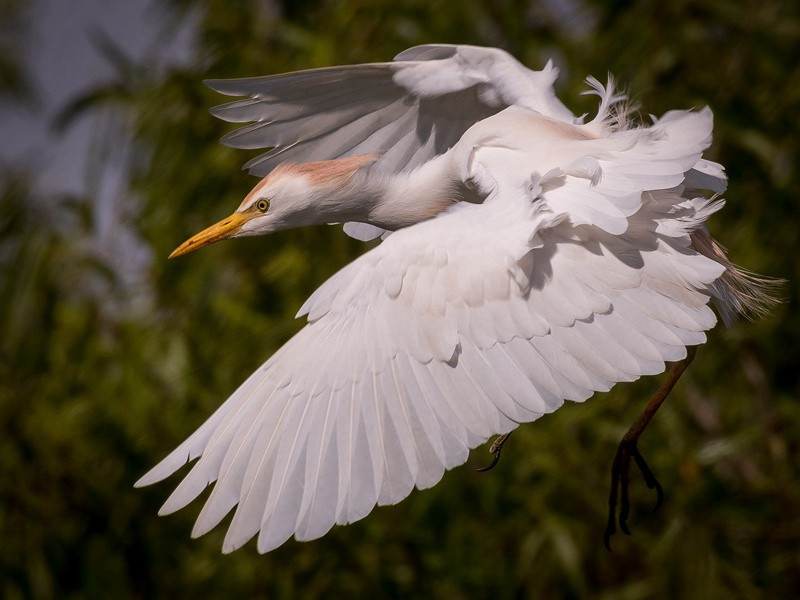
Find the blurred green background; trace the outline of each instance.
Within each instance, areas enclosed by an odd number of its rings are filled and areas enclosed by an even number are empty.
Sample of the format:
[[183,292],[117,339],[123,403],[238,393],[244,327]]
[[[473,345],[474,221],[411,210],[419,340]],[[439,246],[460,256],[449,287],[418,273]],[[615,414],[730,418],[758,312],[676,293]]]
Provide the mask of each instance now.
[[[190,61],[166,69],[135,61],[107,38],[97,44],[117,74],[64,106],[54,126],[66,130],[84,114],[113,115],[117,126],[100,131],[90,159],[99,169],[123,140],[133,149],[126,155],[119,233],[135,240],[123,254],[98,250],[98,201],[95,196],[36,192],[36,169],[2,164],[0,195],[0,596],[7,598],[621,598],[791,598],[800,593],[800,368],[798,304],[800,101],[800,3],[789,0],[703,1],[499,0],[456,2],[441,0],[254,1],[162,0],[152,5],[168,27],[191,27],[195,42]],[[636,475],[632,483],[632,537],[616,535],[611,554],[603,548],[609,466],[619,439],[660,380],[651,378],[625,385],[519,428],[493,472],[475,472],[490,456],[476,449],[467,465],[446,474],[440,484],[311,543],[291,542],[261,557],[252,543],[232,555],[220,555],[223,527],[196,541],[189,536],[200,502],[168,518],[155,514],[178,479],[136,491],[131,484],[187,435],[260,363],[302,325],[291,319],[301,303],[324,279],[365,249],[333,226],[223,243],[179,260],[165,260],[177,243],[232,211],[255,181],[239,168],[253,153],[229,150],[216,142],[231,127],[208,116],[207,109],[223,100],[201,84],[202,78],[259,75],[317,66],[388,59],[409,46],[430,41],[501,46],[535,69],[551,57],[562,70],[558,94],[577,114],[594,111],[595,99],[579,96],[585,75],[612,72],[642,106],[642,115],[710,104],[716,116],[715,142],[707,156],[726,165],[730,179],[727,207],[708,224],[736,262],[752,270],[787,279],[781,305],[762,321],[716,329],[646,433],[640,445],[667,492],[664,507],[652,514],[653,495]],[[4,102],[36,102],[27,87],[20,47],[2,37],[0,93]],[[25,3],[0,1],[0,22],[25,23]]]

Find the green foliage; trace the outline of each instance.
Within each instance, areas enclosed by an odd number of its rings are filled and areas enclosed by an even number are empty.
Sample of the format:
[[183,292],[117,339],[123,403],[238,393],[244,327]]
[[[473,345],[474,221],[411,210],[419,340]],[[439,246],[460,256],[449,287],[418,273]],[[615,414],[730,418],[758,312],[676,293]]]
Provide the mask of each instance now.
[[[92,198],[37,198],[25,177],[7,172],[0,199],[0,593],[5,598],[215,598],[418,597],[441,598],[790,598],[800,587],[800,406],[798,290],[798,176],[800,9],[794,2],[709,0],[533,3],[504,0],[454,4],[443,0],[252,1],[172,0],[173,19],[197,18],[198,46],[194,63],[165,73],[119,60],[120,77],[64,110],[62,120],[101,104],[128,116],[134,151],[129,170],[139,246],[130,251],[150,257],[145,270],[131,280],[128,263],[110,260],[97,241],[96,205]],[[668,493],[664,507],[652,515],[654,498],[639,479],[633,479],[633,537],[617,536],[610,554],[602,546],[609,469],[617,442],[657,383],[653,378],[626,385],[523,426],[511,439],[497,468],[488,474],[473,471],[490,457],[479,449],[468,465],[447,473],[440,484],[310,543],[291,542],[263,557],[251,545],[229,556],[220,555],[223,526],[194,542],[188,538],[199,503],[165,519],[155,513],[177,479],[141,491],[131,486],[144,471],[191,432],[243,379],[302,324],[291,317],[315,286],[365,249],[336,228],[322,227],[220,244],[171,262],[165,257],[182,240],[231,211],[254,182],[239,170],[249,153],[226,149],[216,141],[228,128],[205,111],[222,100],[200,83],[203,78],[257,75],[322,65],[386,59],[410,45],[439,41],[503,46],[534,67],[552,55],[563,68],[559,93],[577,112],[592,111],[593,101],[577,97],[584,75],[614,72],[648,113],[709,104],[716,114],[716,138],[710,157],[726,164],[731,181],[726,209],[713,217],[711,228],[741,265],[788,280],[784,303],[763,321],[717,329],[643,438],[642,449]]]

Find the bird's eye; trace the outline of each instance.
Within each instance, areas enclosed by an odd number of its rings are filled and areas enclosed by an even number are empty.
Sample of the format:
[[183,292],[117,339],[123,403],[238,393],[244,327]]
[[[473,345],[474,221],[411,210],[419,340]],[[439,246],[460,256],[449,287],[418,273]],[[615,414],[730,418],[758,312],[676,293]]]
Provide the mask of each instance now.
[[266,212],[269,208],[270,204],[269,200],[262,198],[257,201],[255,205],[258,210],[262,212]]

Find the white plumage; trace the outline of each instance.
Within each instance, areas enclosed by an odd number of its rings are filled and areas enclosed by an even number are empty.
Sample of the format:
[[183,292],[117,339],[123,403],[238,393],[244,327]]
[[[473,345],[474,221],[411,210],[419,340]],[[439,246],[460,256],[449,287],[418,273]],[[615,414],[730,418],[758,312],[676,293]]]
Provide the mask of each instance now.
[[[722,167],[700,157],[712,138],[711,110],[670,112],[648,126],[631,127],[621,112],[623,99],[593,80],[589,82],[602,101],[597,118],[583,125],[553,94],[554,67],[532,72],[501,50],[439,45],[408,49],[390,63],[329,68],[263,78],[211,82],[221,92],[250,97],[215,109],[218,116],[234,122],[254,122],[226,137],[233,146],[274,148],[247,165],[263,179],[231,218],[194,237],[176,251],[178,255],[216,240],[319,222],[348,221],[345,230],[362,240],[384,235],[385,240],[326,281],[299,310],[309,323],[246,381],[203,425],[136,484],[147,485],[168,477],[188,461],[199,459],[161,509],[162,515],[182,508],[213,483],[192,535],[205,534],[236,508],[223,548],[231,552],[257,534],[259,552],[270,551],[293,535],[300,541],[320,537],[333,526],[364,518],[376,504],[396,504],[413,490],[437,484],[445,470],[465,462],[470,448],[558,408],[564,400],[581,401],[620,382],[663,372],[666,362],[685,358],[687,346],[701,344],[716,320],[708,301],[747,302],[725,280],[738,275],[709,239],[701,223],[723,204],[713,196],[726,188]],[[319,165],[275,166],[285,160]],[[270,200],[269,209],[256,208],[260,199]]]

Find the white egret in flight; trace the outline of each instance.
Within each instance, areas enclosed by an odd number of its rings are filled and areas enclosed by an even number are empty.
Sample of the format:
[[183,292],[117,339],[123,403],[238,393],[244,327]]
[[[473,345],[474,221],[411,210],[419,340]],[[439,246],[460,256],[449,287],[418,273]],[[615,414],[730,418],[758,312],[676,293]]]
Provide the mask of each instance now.
[[397,503],[414,489],[434,486],[446,470],[466,462],[469,450],[497,434],[496,454],[510,431],[570,401],[582,401],[621,382],[664,372],[667,363],[675,363],[669,379],[622,442],[614,466],[608,536],[615,530],[617,491],[621,481],[620,525],[627,531],[627,465],[635,458],[651,488],[658,486],[636,449],[636,439],[687,363],[687,349],[702,343],[717,320],[711,302],[724,320],[764,306],[763,281],[732,266],[702,223],[724,203],[716,197],[727,187],[722,166],[701,157],[712,138],[712,111],[672,111],[644,126],[627,120],[625,98],[592,78],[586,80],[600,99],[597,116],[585,123],[554,96],[555,67],[532,72],[501,49],[428,44],[403,51],[392,62],[316,69],[267,77],[209,82],[220,93],[247,97],[214,109],[214,114],[230,122],[251,123],[223,138],[231,147],[271,149],[245,166],[262,178],[232,215],[183,243],[173,257],[226,238],[256,235],[313,224],[341,223],[353,237],[385,240],[327,280],[298,311],[309,323],[260,367],[201,427],[136,484],[146,486],[169,476],[189,461],[199,459],[161,509],[161,515],[179,510],[214,483],[192,535],[205,534],[236,508],[222,548],[231,552],[258,534],[258,551],[270,551],[290,537],[308,541],[366,516],[375,506]]

